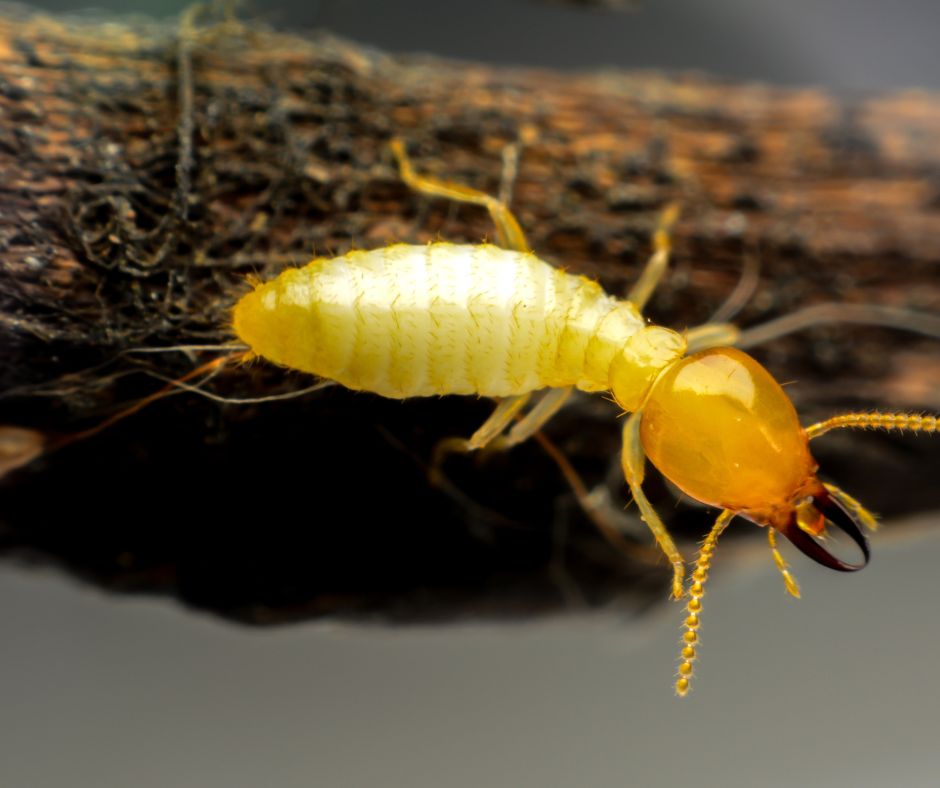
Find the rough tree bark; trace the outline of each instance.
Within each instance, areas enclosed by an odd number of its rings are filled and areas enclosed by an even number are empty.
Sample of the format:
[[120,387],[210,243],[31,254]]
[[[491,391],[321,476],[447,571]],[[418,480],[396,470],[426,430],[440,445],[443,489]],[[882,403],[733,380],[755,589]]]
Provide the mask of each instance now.
[[[301,38],[224,23],[170,29],[154,25],[76,23],[7,10],[0,18],[0,374],[0,421],[56,434],[85,427],[195,365],[193,356],[127,354],[128,349],[229,340],[228,312],[250,273],[264,277],[318,253],[436,239],[475,241],[493,232],[483,211],[418,197],[401,185],[386,146],[392,134],[405,138],[420,169],[495,192],[501,186],[501,152],[522,141],[512,203],[536,252],[549,261],[598,278],[612,292],[624,292],[649,252],[649,235],[662,205],[681,200],[674,269],[653,300],[650,317],[678,328],[702,323],[734,287],[747,254],[760,259],[758,290],[737,319],[749,326],[818,302],[875,303],[936,314],[940,305],[940,98],[915,92],[842,101],[816,90],[789,90],[654,73],[563,74],[389,56],[325,36]],[[191,604],[255,623],[328,614],[399,619],[507,614],[664,597],[666,569],[625,558],[601,541],[573,505],[556,469],[533,444],[480,463],[456,460],[447,466],[457,490],[447,495],[427,485],[425,467],[436,440],[470,432],[487,414],[488,403],[461,399],[394,402],[332,388],[305,399],[268,406],[223,406],[188,393],[162,401],[99,436],[39,460],[2,482],[3,543],[9,554],[52,560],[111,588],[171,592]],[[807,420],[845,406],[940,410],[937,340],[886,328],[818,326],[754,351],[790,389]],[[839,435],[818,445],[825,471],[889,516],[937,506],[938,441]],[[618,414],[600,398],[581,397],[548,430],[590,482],[607,481],[614,500],[627,500],[617,476]],[[245,397],[288,391],[308,381],[262,364],[224,371],[207,386],[216,394]],[[691,540],[701,535],[708,513],[675,503],[662,483],[651,479],[651,492],[677,533]]]

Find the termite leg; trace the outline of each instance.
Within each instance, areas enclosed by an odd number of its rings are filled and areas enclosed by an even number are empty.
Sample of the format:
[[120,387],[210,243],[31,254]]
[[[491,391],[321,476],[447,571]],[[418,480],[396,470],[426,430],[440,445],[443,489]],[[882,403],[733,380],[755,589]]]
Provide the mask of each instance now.
[[556,464],[574,494],[579,507],[607,541],[620,552],[648,561],[648,550],[629,541],[623,536],[614,516],[605,505],[605,501],[591,494],[578,473],[564,454],[549,438],[539,431],[565,404],[573,391],[570,387],[549,390],[525,416],[521,417],[505,437],[497,437],[486,447],[488,451],[503,451],[531,438],[537,441],[542,449]]
[[654,252],[647,262],[643,270],[627,296],[627,300],[633,303],[641,313],[668,268],[669,257],[671,252],[671,230],[678,218],[679,212],[679,203],[669,203],[661,213],[657,228],[654,233],[653,240]]
[[488,445],[488,449],[498,451],[506,450],[530,438],[544,426],[564,405],[573,391],[572,387],[549,389],[546,393],[526,415],[519,419],[506,436],[497,437]]
[[543,432],[536,432],[532,437],[555,463],[561,472],[575,496],[578,505],[604,538],[616,549],[622,553],[645,562],[649,562],[651,551],[626,539],[616,521],[617,512],[611,510],[610,503],[594,495],[589,491],[578,473],[561,450]]
[[417,174],[414,170],[402,140],[394,137],[390,142],[390,146],[399,166],[400,176],[409,187],[421,193],[486,207],[495,225],[500,247],[523,252],[529,251],[523,230],[507,205],[499,199],[482,192],[463,185]]
[[[505,450],[526,440],[539,430],[564,404],[571,392],[571,387],[550,390],[528,414],[517,423],[504,439],[497,438],[525,403],[529,396],[504,399],[488,420],[469,440],[458,438],[445,439],[436,447],[432,468],[432,476],[436,475],[443,459],[450,453],[465,453],[489,446],[498,450]],[[390,142],[391,149],[398,163],[402,180],[410,187],[418,192],[482,206],[488,210],[495,225],[501,247],[519,251],[529,251],[523,230],[505,201],[463,185],[417,174],[414,170],[401,138],[393,138]],[[508,195],[508,185],[514,178],[518,163],[518,144],[509,147],[504,155],[503,191]]]
[[501,398],[493,412],[480,428],[468,439],[457,437],[446,438],[439,441],[435,448],[429,473],[432,483],[437,484],[442,477],[441,468],[445,459],[451,454],[460,453],[469,453],[484,448],[501,434],[525,405],[529,398],[530,394]]
[[[525,416],[520,417],[519,412],[528,399],[527,395],[502,400],[490,418],[470,439],[452,438],[441,441],[436,447],[430,473],[433,482],[441,487],[444,478],[439,468],[448,454],[455,453],[468,453],[477,449],[492,451],[504,451],[532,437],[559,469],[571,489],[580,508],[601,534],[611,545],[624,554],[646,559],[646,551],[624,538],[614,519],[606,509],[603,502],[592,496],[578,473],[563,453],[549,438],[539,431],[564,405],[572,392],[572,387],[549,390]],[[518,421],[504,438],[499,434],[513,417]]]
[[529,400],[530,394],[524,394],[519,396],[507,397],[500,400],[495,410],[482,426],[476,430],[470,438],[464,441],[466,445],[466,451],[471,451],[481,449],[487,446],[500,435]]
[[[559,449],[539,431],[565,404],[573,389],[566,387],[549,390],[526,415],[520,417],[519,413],[530,398],[528,394],[502,399],[489,419],[468,439],[455,437],[441,440],[435,448],[429,474],[433,483],[440,487],[444,477],[440,469],[447,456],[454,453],[469,453],[477,450],[504,451],[534,436],[542,448],[556,464],[571,487],[582,510],[608,540],[624,552],[630,552],[632,547],[617,533],[618,529],[604,514],[602,505],[594,502],[577,473]],[[500,434],[514,418],[517,422],[505,437]]]
[[665,553],[673,568],[672,594],[675,599],[680,599],[683,595],[684,561],[668,530],[642,491],[645,457],[640,437],[639,429],[643,411],[639,410],[631,415],[624,426],[623,435],[622,465],[625,477],[643,520],[651,530],[661,550]]
[[[467,453],[484,448],[500,451],[509,449],[535,435],[544,450],[560,469],[574,492],[579,505],[608,541],[624,552],[633,552],[634,546],[626,542],[598,505],[593,503],[585,486],[574,469],[558,448],[538,432],[566,402],[572,391],[570,387],[549,390],[531,411],[519,420],[505,437],[499,436],[511,420],[516,417],[528,399],[528,395],[502,400],[493,414],[470,439],[452,438],[443,440],[436,446],[430,472],[432,481],[439,484],[442,479],[441,466],[448,455],[454,453]],[[518,144],[506,148],[503,158],[503,175],[500,199],[462,185],[416,174],[401,139],[395,138],[389,143],[399,166],[401,178],[410,187],[419,192],[486,207],[495,225],[500,245],[516,251],[528,251],[524,233],[508,207],[509,185],[514,179],[518,165]],[[668,256],[668,227],[675,219],[675,215],[666,210],[655,240],[660,254],[650,264],[660,265],[659,260]]]
[[[518,414],[531,397],[527,394],[501,399],[495,410],[481,427],[468,439],[456,437],[443,439],[436,446],[432,463],[432,475],[439,473],[439,467],[448,455],[454,453],[467,453],[479,450],[504,451],[528,439],[546,424],[566,402],[572,391],[571,387],[550,389],[526,415],[520,418]],[[506,436],[502,438],[501,434],[509,425],[516,418],[517,422]]]

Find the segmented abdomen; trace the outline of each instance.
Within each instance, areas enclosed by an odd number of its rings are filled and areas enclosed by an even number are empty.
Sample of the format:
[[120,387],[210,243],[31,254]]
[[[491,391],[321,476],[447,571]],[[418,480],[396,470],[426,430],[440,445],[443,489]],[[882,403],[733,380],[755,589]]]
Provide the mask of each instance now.
[[338,258],[316,260],[301,269],[289,269],[244,297],[234,308],[234,331],[255,353],[277,363],[338,381],[345,386],[396,398],[450,394],[513,395],[549,386],[577,385],[587,390],[606,389],[610,358],[643,323],[632,306],[607,296],[595,282],[557,270],[533,256],[492,246],[436,243],[424,246],[396,245],[368,252],[353,252]]

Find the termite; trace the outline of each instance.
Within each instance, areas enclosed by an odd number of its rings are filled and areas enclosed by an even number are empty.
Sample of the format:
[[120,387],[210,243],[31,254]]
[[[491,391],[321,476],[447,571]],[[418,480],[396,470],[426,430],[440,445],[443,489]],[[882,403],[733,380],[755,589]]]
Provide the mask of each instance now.
[[[610,296],[593,280],[555,268],[530,252],[522,228],[504,201],[466,186],[417,174],[400,139],[390,142],[403,181],[416,192],[484,207],[495,223],[498,245],[435,242],[424,245],[399,244],[315,260],[255,286],[233,307],[232,328],[247,351],[237,357],[255,356],[347,387],[397,399],[456,394],[496,398],[495,411],[469,439],[447,440],[443,450],[468,452],[490,447],[506,449],[536,435],[575,390],[609,393],[626,414],[621,461],[624,476],[641,515],[671,565],[673,598],[688,597],[676,692],[686,696],[692,678],[704,588],[719,536],[735,516],[766,527],[772,554],[791,595],[800,591],[775,543],[778,531],[811,559],[839,571],[856,571],[868,563],[870,552],[864,530],[876,527],[875,518],[863,505],[833,484],[820,482],[808,442],[833,429],[850,427],[936,432],[938,418],[904,413],[845,413],[803,429],[791,401],[769,372],[734,344],[751,344],[827,318],[893,324],[893,316],[871,311],[804,315],[745,335],[731,323],[711,323],[681,332],[648,323],[641,314],[668,267],[676,205],[665,208],[653,237],[653,253],[626,298]],[[685,590],[685,562],[670,533],[642,491],[646,458],[686,495],[721,510],[701,549]],[[845,532],[860,549],[862,561],[847,564],[819,543],[829,524]],[[595,505],[581,492],[578,499],[587,510]],[[199,370],[219,367],[220,358]],[[541,397],[526,411],[533,394]]]
[[[520,225],[503,201],[470,188],[415,173],[400,139],[390,144],[404,182],[417,192],[486,207],[495,223],[499,245],[465,245],[437,242],[421,246],[401,244],[314,261],[260,285],[235,304],[233,330],[256,356],[391,399],[463,393],[499,399],[494,412],[470,438],[450,441],[449,449],[471,451],[494,445],[504,449],[534,436],[563,405],[572,391],[607,392],[629,416],[623,426],[622,468],[641,515],[671,564],[673,597],[683,598],[684,560],[668,531],[642,491],[645,456],[686,495],[722,511],[702,547],[689,584],[683,650],[675,690],[687,695],[693,671],[703,590],[718,537],[734,517],[741,516],[767,529],[771,550],[791,594],[799,590],[775,544],[778,531],[813,560],[839,571],[856,571],[869,562],[869,547],[862,528],[873,528],[876,520],[859,502],[834,485],[820,482],[808,442],[832,429],[849,426],[936,432],[937,418],[907,414],[846,413],[804,429],[789,398],[767,370],[735,345],[741,334],[732,324],[710,324],[682,333],[646,322],[641,313],[667,268],[676,206],[666,208],[654,236],[654,252],[626,299],[610,296],[595,281],[554,268],[531,253]],[[836,557],[815,539],[825,534],[827,523],[844,531],[858,546],[864,560],[851,565]],[[536,392],[542,397],[523,417],[515,420]]]

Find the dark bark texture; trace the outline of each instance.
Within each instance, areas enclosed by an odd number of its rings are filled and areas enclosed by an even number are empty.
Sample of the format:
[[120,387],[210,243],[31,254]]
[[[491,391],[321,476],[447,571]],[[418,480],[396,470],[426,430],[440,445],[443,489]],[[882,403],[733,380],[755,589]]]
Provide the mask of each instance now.
[[[916,92],[841,100],[815,90],[788,90],[653,73],[562,74],[388,56],[325,36],[302,38],[197,18],[179,27],[68,22],[6,9],[0,19],[0,421],[55,435],[88,427],[213,355],[145,354],[128,350],[231,340],[228,313],[252,274],[263,278],[314,256],[402,241],[476,241],[494,234],[484,211],[415,195],[401,183],[386,144],[396,134],[406,141],[419,170],[497,193],[506,145],[520,145],[512,204],[536,253],[551,262],[597,278],[611,292],[625,292],[650,252],[650,235],[663,204],[682,202],[673,269],[651,303],[650,319],[679,328],[703,323],[734,288],[748,254],[761,262],[757,290],[736,319],[751,326],[819,302],[875,304],[940,313],[940,98]],[[335,387],[301,399],[264,405],[221,405],[188,392],[167,398],[94,437],[41,458],[0,481],[1,547],[18,560],[51,561],[112,589],[170,593],[191,605],[256,624],[326,615],[394,620],[516,615],[614,603],[633,608],[665,596],[666,568],[619,554],[600,538],[578,510],[556,468],[535,443],[479,460],[455,458],[446,467],[455,489],[445,493],[428,485],[425,471],[434,445],[442,436],[470,434],[492,405],[468,398],[392,401]],[[938,340],[882,327],[823,325],[784,337],[753,351],[790,390],[806,421],[846,408],[940,410]],[[888,517],[940,506],[937,478],[940,440],[836,433],[819,442],[817,455],[826,474]],[[627,501],[618,468],[619,414],[603,398],[582,396],[546,429],[590,483],[607,484],[614,501]],[[223,369],[205,388],[222,396],[250,398],[308,386],[304,377],[259,363]],[[651,473],[649,492],[689,553],[713,514],[676,501],[665,484]]]

